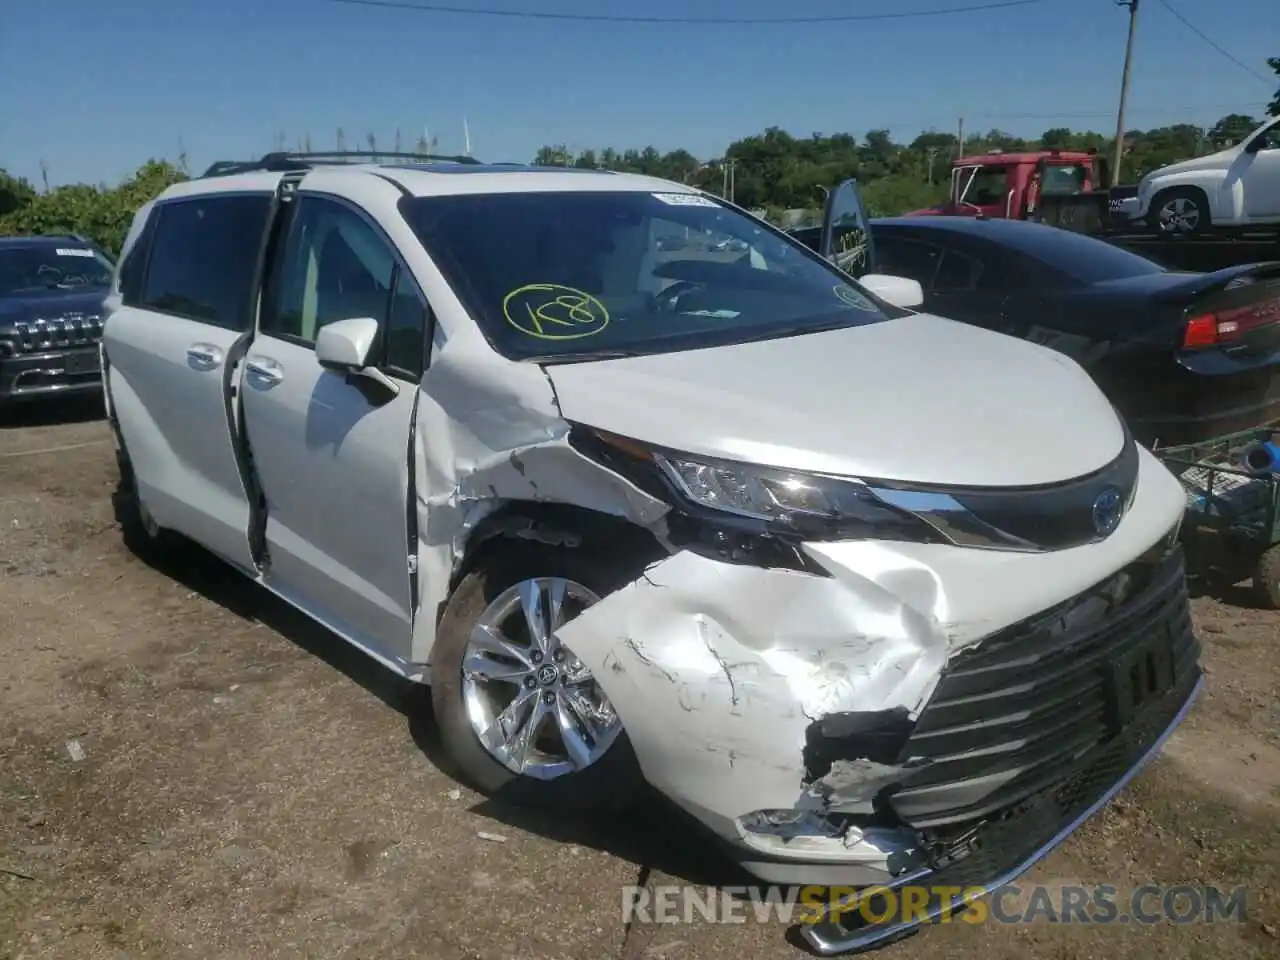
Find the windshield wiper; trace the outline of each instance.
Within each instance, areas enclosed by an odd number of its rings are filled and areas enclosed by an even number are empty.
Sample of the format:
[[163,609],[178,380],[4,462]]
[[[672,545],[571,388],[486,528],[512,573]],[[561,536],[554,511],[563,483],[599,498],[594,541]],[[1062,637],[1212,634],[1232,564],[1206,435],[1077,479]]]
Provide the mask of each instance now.
[[643,355],[641,351],[617,349],[613,350],[603,350],[562,354],[550,354],[540,355],[524,358],[524,361],[537,364],[587,362],[631,357]]

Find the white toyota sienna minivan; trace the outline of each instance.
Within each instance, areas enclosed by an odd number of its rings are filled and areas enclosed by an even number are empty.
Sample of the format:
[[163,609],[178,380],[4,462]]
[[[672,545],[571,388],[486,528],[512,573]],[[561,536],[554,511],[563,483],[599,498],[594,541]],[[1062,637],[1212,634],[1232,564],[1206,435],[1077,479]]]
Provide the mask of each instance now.
[[[1185,500],[1178,482],[1130,437],[1111,406],[1076,362],[1037,345],[923,313],[912,281],[844,273],[863,214],[853,186],[832,192],[821,256],[738,208],[686,186],[632,174],[483,165],[463,158],[367,163],[340,157],[270,155],[172,187],[136,215],[114,283],[103,344],[105,393],[127,493],[126,533],[141,551],[193,540],[401,675],[428,683],[442,738],[468,779],[486,793],[571,809],[623,810],[646,782],[697,819],[763,881],[857,887],[920,884],[989,887],[1017,876],[1119,790],[1183,717],[1201,684],[1177,534]],[[824,954],[859,948],[899,935],[921,917],[868,922],[842,900],[804,934]]]

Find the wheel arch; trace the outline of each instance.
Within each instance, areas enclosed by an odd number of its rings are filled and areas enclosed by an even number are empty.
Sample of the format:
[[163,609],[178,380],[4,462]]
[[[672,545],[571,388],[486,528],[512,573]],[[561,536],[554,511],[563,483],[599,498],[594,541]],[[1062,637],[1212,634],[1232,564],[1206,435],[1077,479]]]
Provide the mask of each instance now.
[[1211,222],[1221,219],[1229,215],[1229,211],[1223,211],[1216,199],[1220,192],[1221,178],[1215,178],[1214,182],[1207,184],[1202,176],[1195,180],[1174,180],[1159,186],[1153,194],[1148,209],[1148,215],[1153,217],[1158,215],[1159,208],[1170,195],[1176,193],[1190,193],[1198,196],[1208,212]]
[[[495,549],[500,549],[503,540],[520,540],[590,552],[616,551],[620,557],[634,557],[638,569],[669,553],[653,530],[641,526],[623,517],[576,505],[525,500],[512,500],[504,503],[477,524],[466,540],[449,582],[449,593]],[[436,611],[437,623],[442,608]]]

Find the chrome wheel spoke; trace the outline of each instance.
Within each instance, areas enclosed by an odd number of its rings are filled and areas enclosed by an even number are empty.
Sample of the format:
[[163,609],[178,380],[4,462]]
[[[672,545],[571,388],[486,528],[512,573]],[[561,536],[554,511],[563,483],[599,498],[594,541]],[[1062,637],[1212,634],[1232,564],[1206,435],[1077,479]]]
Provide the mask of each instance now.
[[547,716],[548,708],[541,696],[535,693],[533,707],[523,726],[508,747],[521,773],[525,772],[534,759],[533,755],[539,730]]
[[558,645],[554,632],[564,625],[564,607],[568,586],[567,581],[561,578],[555,578],[547,581],[547,618],[549,637],[552,644]]
[[548,620],[542,581],[530,579],[522,584],[520,595],[521,607],[529,634],[531,646],[545,656],[550,652],[551,632]]
[[567,696],[563,692],[556,697],[555,713],[561,739],[571,761],[577,769],[583,769],[591,763],[593,758],[592,748],[583,737],[580,727],[580,718],[572,707]]
[[532,669],[533,665],[529,650],[507,640],[492,627],[482,622],[474,628],[470,637],[470,646],[486,653],[507,657],[516,661],[524,666],[526,670]]
[[515,664],[503,662],[483,652],[471,651],[462,662],[464,672],[489,681],[519,683],[530,673],[530,668],[520,661]]
[[511,758],[511,745],[513,741],[526,725],[531,706],[538,702],[538,693],[532,690],[522,690],[492,721],[480,736],[483,745],[493,754],[506,762]]

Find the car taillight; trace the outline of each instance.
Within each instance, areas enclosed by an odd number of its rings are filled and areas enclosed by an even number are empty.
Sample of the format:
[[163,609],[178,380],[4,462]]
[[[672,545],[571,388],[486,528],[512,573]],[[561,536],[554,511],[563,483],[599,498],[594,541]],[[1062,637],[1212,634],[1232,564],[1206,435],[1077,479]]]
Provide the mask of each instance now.
[[1182,345],[1184,349],[1201,349],[1221,344],[1239,341],[1248,333],[1261,327],[1280,322],[1280,298],[1273,298],[1262,302],[1221,311],[1194,316],[1188,319],[1185,327]]

